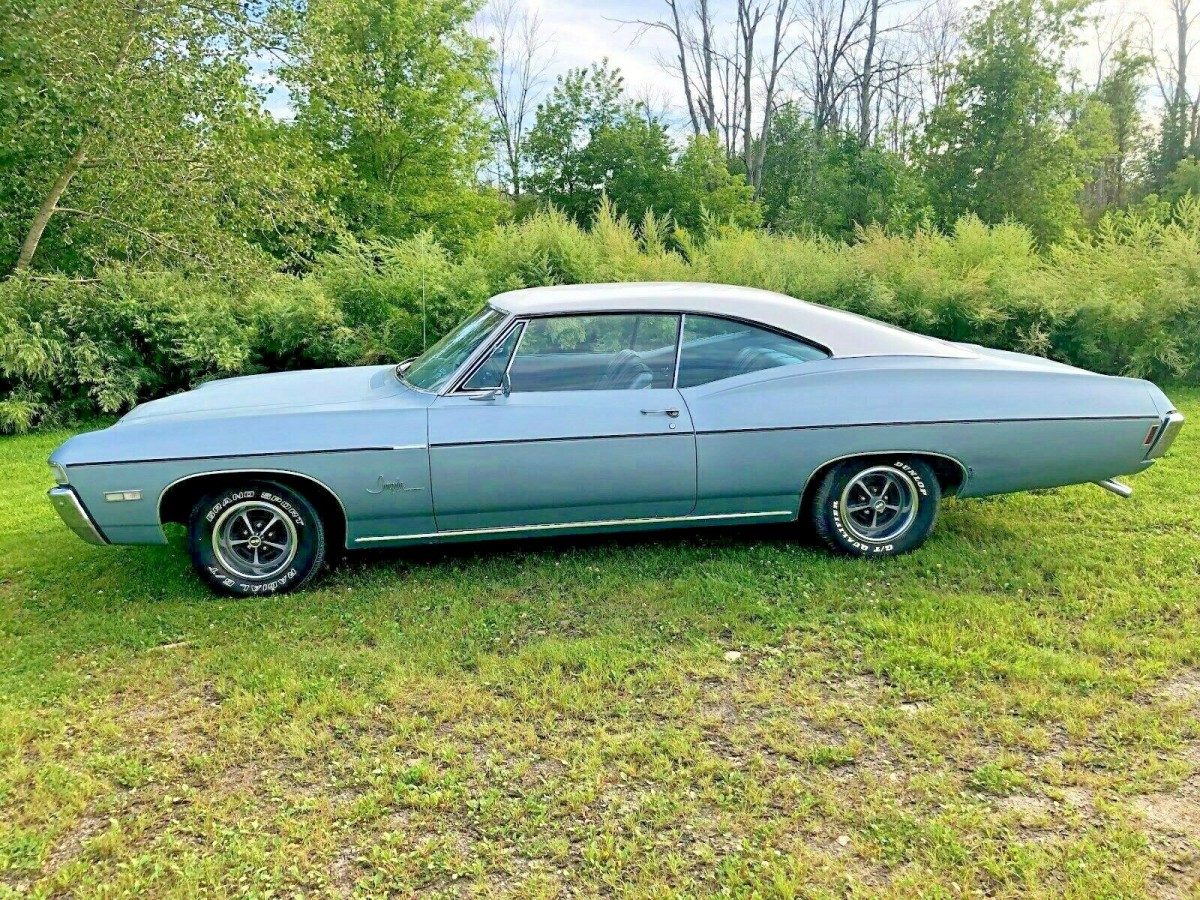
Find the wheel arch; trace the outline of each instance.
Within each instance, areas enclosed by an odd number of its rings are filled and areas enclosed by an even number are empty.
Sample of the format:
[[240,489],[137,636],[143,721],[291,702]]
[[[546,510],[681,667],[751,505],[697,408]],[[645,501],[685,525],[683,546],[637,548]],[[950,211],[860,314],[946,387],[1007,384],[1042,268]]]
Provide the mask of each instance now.
[[825,474],[833,467],[849,460],[861,460],[865,462],[886,462],[897,457],[920,459],[932,468],[936,476],[943,497],[956,495],[963,488],[969,476],[969,468],[955,457],[937,452],[912,450],[895,450],[891,451],[865,451],[842,455],[828,460],[815,468],[806,481],[801,493],[799,510],[801,515],[811,506],[812,497]]
[[207,471],[184,476],[168,484],[158,496],[157,514],[160,525],[174,522],[186,524],[194,505],[201,497],[226,485],[252,480],[265,480],[280,483],[301,494],[313,505],[325,526],[327,547],[345,548],[348,524],[348,517],[340,498],[328,485],[316,478],[292,471],[250,468]]

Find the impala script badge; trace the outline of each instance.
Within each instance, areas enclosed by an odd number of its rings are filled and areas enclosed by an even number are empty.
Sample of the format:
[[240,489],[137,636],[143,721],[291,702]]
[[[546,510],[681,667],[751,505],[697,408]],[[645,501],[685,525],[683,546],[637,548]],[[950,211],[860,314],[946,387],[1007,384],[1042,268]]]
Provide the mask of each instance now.
[[366,489],[369,494],[381,494],[387,492],[413,492],[422,490],[424,488],[408,486],[402,481],[386,479],[383,475],[379,475],[373,486]]

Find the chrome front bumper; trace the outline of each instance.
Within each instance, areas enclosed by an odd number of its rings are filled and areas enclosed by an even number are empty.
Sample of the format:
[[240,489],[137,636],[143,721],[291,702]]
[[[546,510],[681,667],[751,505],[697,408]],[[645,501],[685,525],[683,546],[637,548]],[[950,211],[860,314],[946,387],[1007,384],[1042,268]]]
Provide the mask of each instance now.
[[83,506],[73,489],[69,487],[56,487],[48,491],[48,496],[52,504],[66,525],[82,539],[91,544],[103,545],[108,543]]

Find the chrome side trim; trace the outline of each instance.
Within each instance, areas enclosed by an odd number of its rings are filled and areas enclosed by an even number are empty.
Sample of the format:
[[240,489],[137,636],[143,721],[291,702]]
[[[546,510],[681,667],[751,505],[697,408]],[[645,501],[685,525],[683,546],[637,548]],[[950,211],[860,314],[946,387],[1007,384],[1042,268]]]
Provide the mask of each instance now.
[[375,446],[277,451],[268,451],[249,453],[162,457],[101,461],[74,462],[71,467],[84,467],[150,464],[168,462],[196,462],[227,459],[252,459],[274,457],[285,457],[324,454],[333,454],[388,451],[398,449],[424,449],[424,445],[411,445],[413,447]]
[[160,526],[164,524],[161,509],[163,498],[174,487],[188,480],[207,476],[229,474],[286,475],[303,479],[316,484],[326,490],[337,502],[347,526],[350,520],[340,497],[331,487],[313,476],[298,472],[288,470],[261,468],[234,468],[232,469],[219,469],[193,473],[181,477],[171,482],[162,489],[156,502],[156,517]]
[[894,427],[960,425],[1018,424],[1027,423],[1093,421],[1157,421],[1151,416],[1143,415],[1115,416],[1065,416],[977,419],[959,419],[829,423],[822,424],[769,426],[697,431],[698,435],[713,435],[788,431],[826,430],[874,427]]
[[679,322],[677,336],[677,343],[673,368],[671,385],[672,389],[678,390],[678,376],[680,365],[687,314],[682,312],[679,317]]
[[48,491],[48,498],[66,525],[85,542],[96,545],[106,545],[108,542],[87,512],[73,489],[65,486],[53,488]]
[[960,490],[967,485],[970,475],[970,469],[958,459],[946,454],[924,450],[882,450],[878,451],[862,451],[837,457],[827,460],[816,466],[806,479],[799,496],[802,502],[805,496],[813,478],[817,472],[832,464],[849,459],[864,457],[902,455],[933,456],[952,462],[960,468],[962,475]]
[[516,330],[520,329],[521,333],[505,368],[505,374],[508,373],[518,352],[525,333],[526,320],[511,318],[503,321],[509,323],[498,328],[498,336],[486,342],[487,348],[486,352],[478,357],[469,368],[464,371],[460,377],[451,382],[452,387],[440,396],[451,396],[456,395],[475,396],[485,392],[490,389],[466,389],[465,385],[489,359],[491,354]]
[[774,511],[663,517],[637,518],[529,525],[443,531],[430,533],[377,536],[354,539],[356,543],[365,543],[507,533],[546,531],[663,523],[682,523],[699,521],[726,520],[785,516],[794,518],[796,514],[791,510],[778,510]]
[[1155,441],[1146,455],[1145,459],[1154,459],[1161,458],[1169,449],[1181,430],[1184,423],[1184,417],[1179,411],[1173,411],[1164,417],[1162,427]]

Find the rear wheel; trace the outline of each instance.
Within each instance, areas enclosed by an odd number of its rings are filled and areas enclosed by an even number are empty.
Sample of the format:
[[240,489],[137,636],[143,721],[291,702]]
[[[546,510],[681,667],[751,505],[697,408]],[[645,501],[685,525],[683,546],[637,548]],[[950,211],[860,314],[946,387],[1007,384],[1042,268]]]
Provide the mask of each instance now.
[[194,506],[189,523],[189,549],[196,572],[214,589],[223,593],[246,596],[281,593],[298,589],[314,577],[324,563],[326,549],[323,522],[305,497],[284,485],[265,481],[249,481],[206,495]]
[[873,558],[898,555],[915,549],[925,542],[934,527],[941,495],[936,475],[928,465],[917,459],[878,459],[874,460],[850,460],[833,466],[823,477],[814,495],[811,513],[816,534],[831,549],[846,554]]

